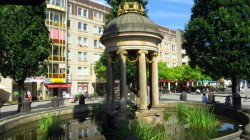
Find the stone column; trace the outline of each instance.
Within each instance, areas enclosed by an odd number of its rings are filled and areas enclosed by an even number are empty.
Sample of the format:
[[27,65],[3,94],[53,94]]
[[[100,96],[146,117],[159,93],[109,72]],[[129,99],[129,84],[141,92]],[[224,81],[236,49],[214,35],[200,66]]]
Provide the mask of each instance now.
[[140,110],[147,110],[147,87],[146,70],[146,65],[145,54],[149,53],[148,52],[147,50],[139,50],[138,54],[139,53],[140,54],[139,61],[139,85],[140,89],[139,93],[140,97]]
[[159,105],[159,91],[158,86],[159,88],[158,79],[158,64],[157,55],[155,52],[152,57],[153,62],[152,60],[151,70],[152,74],[151,77],[152,75],[152,107],[155,107]]
[[171,87],[171,82],[169,80],[168,85],[168,89],[169,93],[171,89],[170,85]]
[[107,104],[107,112],[110,112],[112,109],[113,99],[112,101],[112,96],[114,93],[114,80],[113,71],[112,56],[111,54],[108,54],[107,63],[107,76],[106,74],[107,79],[107,83],[106,87],[107,85],[106,89],[107,87],[106,91],[108,92],[106,92]]
[[122,111],[126,110],[127,104],[127,93],[126,78],[126,58],[127,52],[124,50],[119,50],[121,51],[117,51],[118,56],[119,54],[120,64],[120,110]]

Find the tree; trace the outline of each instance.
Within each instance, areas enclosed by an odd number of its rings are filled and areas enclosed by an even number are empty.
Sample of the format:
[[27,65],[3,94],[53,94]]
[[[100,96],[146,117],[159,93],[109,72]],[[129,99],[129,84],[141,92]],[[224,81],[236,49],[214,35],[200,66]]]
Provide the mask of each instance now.
[[148,0],[106,0],[108,4],[112,7],[108,15],[106,15],[106,24],[112,20],[113,19],[117,17],[118,17],[118,11],[117,13],[119,5],[125,2],[137,2],[141,4],[142,4],[143,8],[144,8],[144,12],[143,15],[146,16],[147,16],[147,13],[146,6],[148,2]]
[[184,42],[184,46],[190,58],[190,64],[193,68],[197,65],[207,74],[213,78],[218,79],[222,77],[227,78],[232,80],[232,93],[236,93],[237,81],[246,75],[250,72],[250,64],[249,66],[250,58],[249,54],[250,52],[250,27],[249,29],[250,21],[250,0],[240,0],[242,1],[234,0],[209,0],[211,1],[203,0],[195,0],[190,21],[189,22],[185,29],[184,36],[187,42]]
[[27,77],[40,76],[44,74],[47,70],[48,61],[46,61],[50,54],[51,43],[49,39],[49,31],[45,25],[46,13],[46,2],[41,3],[43,4],[30,6],[26,5],[25,6],[9,5],[4,5],[0,6],[0,41],[0,72],[3,77],[9,77],[15,81],[18,85],[19,89],[19,95],[25,96],[23,93],[24,89],[24,82]]

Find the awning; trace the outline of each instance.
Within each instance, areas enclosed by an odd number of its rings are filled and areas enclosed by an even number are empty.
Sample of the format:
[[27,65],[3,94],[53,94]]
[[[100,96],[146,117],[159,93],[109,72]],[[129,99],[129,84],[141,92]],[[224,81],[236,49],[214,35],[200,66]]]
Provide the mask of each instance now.
[[67,88],[71,87],[70,84],[45,84],[45,86],[47,86],[49,88]]
[[4,86],[0,84],[0,89],[5,89],[8,88]]

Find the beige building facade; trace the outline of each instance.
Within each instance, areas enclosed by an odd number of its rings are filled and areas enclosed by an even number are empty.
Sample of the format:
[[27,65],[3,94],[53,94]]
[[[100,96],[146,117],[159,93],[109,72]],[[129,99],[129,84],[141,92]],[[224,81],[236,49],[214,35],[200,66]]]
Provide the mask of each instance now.
[[103,28],[105,21],[105,16],[109,11],[110,8],[88,0],[69,0],[67,5],[68,9],[68,15],[67,26],[68,30],[67,34],[68,44],[67,56],[68,66],[67,80],[71,85],[71,93],[74,94],[83,93],[94,94],[94,90],[96,85],[96,76],[94,70],[95,62],[98,61],[101,55],[104,51],[104,47],[99,41],[100,38],[103,32]]

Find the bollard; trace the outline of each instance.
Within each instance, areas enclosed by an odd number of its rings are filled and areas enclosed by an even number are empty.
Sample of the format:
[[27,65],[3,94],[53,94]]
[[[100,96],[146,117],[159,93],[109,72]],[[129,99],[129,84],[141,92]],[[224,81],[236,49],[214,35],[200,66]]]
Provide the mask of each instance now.
[[215,102],[215,98],[214,93],[209,93],[208,96],[208,103],[210,104],[214,104]]
[[187,93],[186,95],[183,91],[180,96],[180,100],[183,101],[187,101]]
[[59,107],[59,100],[57,96],[54,96],[52,99],[52,107]]
[[22,111],[23,113],[27,113],[31,111],[31,103],[29,99],[30,98],[25,98],[23,102],[23,106]]
[[232,95],[233,101],[233,106],[236,107],[240,108],[241,106],[241,98],[240,94],[237,93],[233,93],[233,97]]
[[83,94],[81,96],[80,94],[79,105],[85,105],[85,97]]

